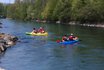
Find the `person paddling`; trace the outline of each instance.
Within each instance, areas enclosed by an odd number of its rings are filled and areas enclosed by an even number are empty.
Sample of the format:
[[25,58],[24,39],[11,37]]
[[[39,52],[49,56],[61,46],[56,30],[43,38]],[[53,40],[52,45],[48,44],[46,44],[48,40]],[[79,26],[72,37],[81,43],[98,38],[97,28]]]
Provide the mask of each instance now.
[[33,33],[37,33],[38,31],[37,32],[36,28],[33,28],[32,34]]
[[43,27],[40,27],[38,30],[39,33],[45,33],[45,31]]
[[74,36],[72,32],[71,35],[69,37],[69,41],[78,40],[78,37]]
[[62,38],[62,42],[67,41],[68,41],[68,38],[65,34]]
[[73,38],[75,38],[72,33],[71,33],[69,37],[67,38],[71,41],[73,41]]

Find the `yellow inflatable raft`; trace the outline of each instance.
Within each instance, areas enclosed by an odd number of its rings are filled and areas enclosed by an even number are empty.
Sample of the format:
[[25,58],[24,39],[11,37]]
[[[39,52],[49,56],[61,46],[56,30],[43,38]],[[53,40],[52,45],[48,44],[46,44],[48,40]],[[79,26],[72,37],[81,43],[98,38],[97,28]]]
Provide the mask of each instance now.
[[47,36],[49,34],[47,32],[43,33],[38,33],[26,32],[27,35],[39,36]]

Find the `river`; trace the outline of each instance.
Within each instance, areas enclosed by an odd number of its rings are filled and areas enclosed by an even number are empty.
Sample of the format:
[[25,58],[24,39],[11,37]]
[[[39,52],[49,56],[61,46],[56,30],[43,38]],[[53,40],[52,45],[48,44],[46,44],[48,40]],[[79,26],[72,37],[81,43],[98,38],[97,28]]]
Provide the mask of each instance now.
[[[7,49],[5,53],[3,53],[0,57],[0,67],[4,68],[6,70],[104,70],[104,32],[104,28],[89,27],[77,26],[73,25],[57,24],[49,23],[45,23],[27,22],[16,20],[7,19],[3,19],[0,21],[4,24],[2,24],[3,28],[0,29],[0,32],[11,34],[17,36],[21,42],[19,42],[14,46],[11,47]],[[70,33],[72,33],[80,38],[81,41],[80,42],[73,45],[68,45],[64,46],[57,43],[56,42],[57,39],[61,39],[61,37],[65,34],[70,35]],[[25,32],[30,32],[35,26],[35,28],[39,28],[42,25],[49,34],[48,36],[30,36],[25,34]]]

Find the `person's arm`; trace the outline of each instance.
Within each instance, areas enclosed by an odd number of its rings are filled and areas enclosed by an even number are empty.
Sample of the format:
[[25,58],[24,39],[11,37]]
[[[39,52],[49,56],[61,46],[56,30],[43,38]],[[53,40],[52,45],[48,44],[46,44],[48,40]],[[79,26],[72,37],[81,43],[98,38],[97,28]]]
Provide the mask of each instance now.
[[34,29],[33,31],[30,33],[34,33]]

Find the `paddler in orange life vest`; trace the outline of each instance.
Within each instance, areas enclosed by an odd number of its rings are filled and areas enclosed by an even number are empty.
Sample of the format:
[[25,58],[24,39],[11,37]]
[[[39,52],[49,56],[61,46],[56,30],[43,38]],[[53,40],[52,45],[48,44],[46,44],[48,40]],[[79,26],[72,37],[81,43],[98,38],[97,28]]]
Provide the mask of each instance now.
[[62,42],[67,41],[68,41],[68,39],[66,35],[65,34],[62,38]]
[[38,30],[39,33],[45,33],[45,29],[44,31],[43,27],[40,27]]

